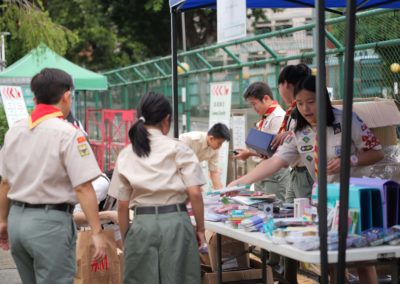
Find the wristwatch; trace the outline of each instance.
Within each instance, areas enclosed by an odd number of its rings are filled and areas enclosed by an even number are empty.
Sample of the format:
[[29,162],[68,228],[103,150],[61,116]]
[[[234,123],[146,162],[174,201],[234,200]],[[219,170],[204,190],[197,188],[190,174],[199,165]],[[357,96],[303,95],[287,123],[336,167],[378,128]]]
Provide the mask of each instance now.
[[350,158],[351,166],[356,167],[358,164],[359,160],[357,156],[357,155],[354,154],[350,156]]

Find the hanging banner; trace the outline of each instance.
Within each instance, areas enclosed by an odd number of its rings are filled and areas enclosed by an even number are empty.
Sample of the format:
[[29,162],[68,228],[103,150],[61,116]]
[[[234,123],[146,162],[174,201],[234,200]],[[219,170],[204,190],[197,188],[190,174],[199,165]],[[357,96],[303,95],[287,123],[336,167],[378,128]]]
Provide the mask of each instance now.
[[246,37],[246,23],[247,19],[246,10],[246,0],[217,0],[217,33],[218,43],[224,42],[245,37]]
[[[214,124],[219,123],[224,123],[229,129],[230,127],[231,104],[232,90],[232,82],[221,82],[217,83],[210,83],[210,102],[209,125],[210,129]],[[220,179],[223,186],[225,186],[227,181],[228,158],[229,150],[229,143],[225,142],[219,150],[219,165]]]
[[28,118],[28,114],[24,99],[23,94],[21,87],[13,86],[0,86],[0,92],[7,119],[8,125],[10,127],[17,121],[24,118]]

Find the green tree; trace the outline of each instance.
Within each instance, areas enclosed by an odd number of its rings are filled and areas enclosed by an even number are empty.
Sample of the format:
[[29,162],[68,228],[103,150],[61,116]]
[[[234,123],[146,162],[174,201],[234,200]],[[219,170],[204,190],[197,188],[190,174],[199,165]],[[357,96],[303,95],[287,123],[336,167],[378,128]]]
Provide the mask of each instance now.
[[36,47],[42,42],[61,55],[65,54],[69,46],[77,41],[77,35],[64,27],[53,22],[49,16],[48,12],[39,7],[34,5],[27,1],[10,1],[3,1],[0,12],[0,27],[1,31],[6,31],[12,34],[7,40],[7,49],[6,58],[9,65],[17,60]]
[[2,107],[4,106],[0,106],[0,145],[3,145],[4,141],[4,137],[6,132],[7,132],[8,128],[9,128],[8,125],[4,108]]
[[93,70],[102,70],[123,65],[128,65],[131,61],[130,55],[120,48],[120,43],[124,40],[118,36],[118,27],[110,20],[111,12],[111,7],[101,0],[72,0],[68,1],[60,0],[53,0],[45,2],[45,6],[54,22],[63,26],[71,30],[79,36],[78,40],[74,44],[67,52],[67,58],[78,64]]

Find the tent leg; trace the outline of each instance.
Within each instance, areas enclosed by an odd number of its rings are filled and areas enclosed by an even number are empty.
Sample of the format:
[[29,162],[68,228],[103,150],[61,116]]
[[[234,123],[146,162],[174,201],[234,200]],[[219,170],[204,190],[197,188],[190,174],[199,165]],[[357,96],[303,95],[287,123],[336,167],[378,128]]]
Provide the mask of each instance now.
[[352,112],[353,90],[354,60],[355,31],[356,21],[356,1],[351,0],[347,0],[346,19],[346,25],[345,44],[346,48],[345,53],[345,68],[343,107],[342,127],[341,154],[340,192],[339,225],[339,243],[338,266],[338,270],[336,283],[345,283],[346,251],[346,242],[348,226],[348,210],[350,167],[351,144],[352,138],[351,129],[352,131]]
[[171,48],[172,58],[171,56],[172,62],[172,92],[173,114],[173,122],[174,138],[178,138],[179,133],[178,108],[178,89],[177,66],[177,13],[176,9],[172,8],[171,11]]
[[316,3],[316,32],[317,38],[316,42],[317,60],[317,84],[316,88],[318,114],[317,118],[318,122],[318,180],[318,206],[319,226],[320,248],[321,276],[321,283],[328,284],[328,264],[327,241],[327,195],[326,191],[327,185],[327,169],[326,134],[327,101],[326,90],[325,48],[325,0],[318,0]]

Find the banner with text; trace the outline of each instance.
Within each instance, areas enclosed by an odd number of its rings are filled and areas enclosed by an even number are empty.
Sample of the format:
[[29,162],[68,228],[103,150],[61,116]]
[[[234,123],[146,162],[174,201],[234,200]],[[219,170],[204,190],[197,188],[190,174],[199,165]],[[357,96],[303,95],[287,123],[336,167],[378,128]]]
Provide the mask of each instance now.
[[[210,83],[210,103],[209,126],[210,129],[215,123],[221,123],[225,124],[229,129],[230,127],[231,104],[232,90],[232,82],[220,82],[216,83]],[[229,152],[229,143],[225,142],[222,146],[219,151],[219,167],[221,182],[224,187],[227,181],[228,158]]]
[[7,119],[8,125],[10,127],[17,121],[24,118],[28,118],[28,114],[23,94],[21,87],[13,86],[0,86],[0,92]]

